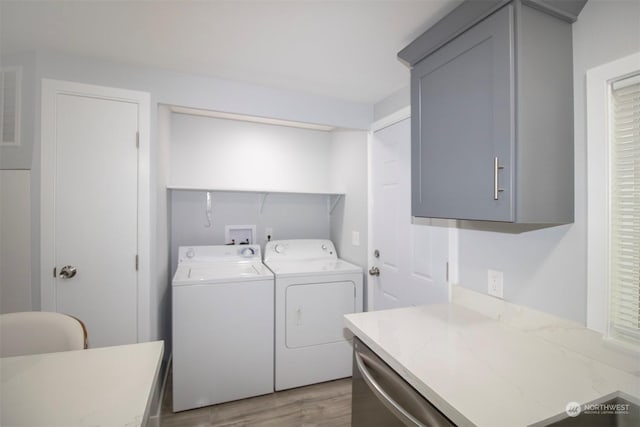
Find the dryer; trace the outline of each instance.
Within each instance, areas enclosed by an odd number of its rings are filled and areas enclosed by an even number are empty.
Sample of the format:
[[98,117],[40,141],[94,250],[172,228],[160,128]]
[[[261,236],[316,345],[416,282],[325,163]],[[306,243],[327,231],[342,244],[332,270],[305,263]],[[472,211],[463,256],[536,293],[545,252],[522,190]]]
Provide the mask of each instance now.
[[273,392],[274,292],[273,274],[261,262],[260,245],[241,245],[237,246],[200,246],[180,247],[178,265],[172,285],[173,377],[173,408],[174,412]]
[[352,336],[343,325],[343,314],[363,311],[363,273],[362,268],[338,258],[334,245],[330,240],[294,239],[267,242],[263,261],[275,275],[275,389],[280,390],[352,376]]

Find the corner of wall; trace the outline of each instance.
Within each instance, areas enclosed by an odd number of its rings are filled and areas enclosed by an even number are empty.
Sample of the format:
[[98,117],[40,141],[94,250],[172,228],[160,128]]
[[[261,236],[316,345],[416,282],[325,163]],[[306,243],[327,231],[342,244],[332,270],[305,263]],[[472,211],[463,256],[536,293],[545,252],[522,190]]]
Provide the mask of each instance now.
[[[364,131],[333,131],[331,141],[331,152],[330,156],[332,187],[346,195],[338,202],[330,219],[330,234],[341,258],[364,267],[367,263],[368,227],[368,176],[367,147],[368,132]],[[359,236],[359,243],[354,246],[354,232]]]
[[407,86],[400,89],[381,100],[374,105],[374,122],[384,118],[410,105],[410,88],[407,81]]

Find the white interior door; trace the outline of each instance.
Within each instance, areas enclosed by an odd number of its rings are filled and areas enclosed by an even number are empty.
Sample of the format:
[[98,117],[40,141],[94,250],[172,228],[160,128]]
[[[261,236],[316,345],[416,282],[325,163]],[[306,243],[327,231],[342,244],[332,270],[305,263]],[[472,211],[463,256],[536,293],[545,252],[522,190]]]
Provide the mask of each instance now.
[[[94,94],[58,91],[53,94],[53,111],[43,108],[43,133],[54,130],[48,140],[43,139],[43,158],[45,153],[52,158],[43,159],[43,233],[43,276],[52,277],[52,281],[43,280],[43,286],[52,286],[43,293],[43,308],[73,315],[82,320],[88,329],[90,347],[124,344],[138,342],[139,254],[139,160],[138,137],[140,117],[140,107],[138,103],[119,98],[111,98]],[[49,192],[51,197],[44,197],[44,192]]]
[[371,140],[371,207],[370,266],[379,271],[379,276],[369,275],[369,310],[374,310],[448,301],[449,292],[447,278],[447,265],[449,254],[449,230],[447,221],[435,226],[431,221],[419,220],[420,224],[412,223],[410,204],[411,200],[410,163],[410,118],[403,119],[373,132]]

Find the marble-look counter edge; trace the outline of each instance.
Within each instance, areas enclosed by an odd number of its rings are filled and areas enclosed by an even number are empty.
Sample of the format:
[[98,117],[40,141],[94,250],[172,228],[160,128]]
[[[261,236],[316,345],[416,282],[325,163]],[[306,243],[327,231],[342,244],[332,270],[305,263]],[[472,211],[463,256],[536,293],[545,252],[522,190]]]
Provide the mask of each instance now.
[[[528,425],[558,414],[569,401],[577,401],[582,404],[617,388],[635,396],[639,395],[638,379],[631,374],[548,341],[532,332],[520,329],[465,307],[452,304],[451,303],[345,315],[345,325],[415,388],[454,422],[462,426]],[[557,387],[555,375],[573,379],[571,383]],[[433,346],[434,351],[425,351]]]
[[[345,324],[349,330],[377,354],[392,368],[398,373],[413,387],[417,390],[428,400],[451,420],[460,427],[476,427],[475,425],[433,390],[424,382],[419,379],[400,362],[383,348],[379,343],[374,340],[365,332],[358,327],[352,320],[350,315],[344,315]],[[393,310],[404,310],[402,308]]]

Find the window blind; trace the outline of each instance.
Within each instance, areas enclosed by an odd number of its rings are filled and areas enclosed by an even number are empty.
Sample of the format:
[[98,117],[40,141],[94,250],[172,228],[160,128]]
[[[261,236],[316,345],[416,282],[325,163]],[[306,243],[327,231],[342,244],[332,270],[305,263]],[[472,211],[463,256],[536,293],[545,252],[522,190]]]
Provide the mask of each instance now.
[[610,336],[625,342],[640,345],[640,80],[639,76],[634,76],[612,84],[612,119],[610,180],[611,208],[610,223],[611,249],[610,272],[611,276],[610,289]]

